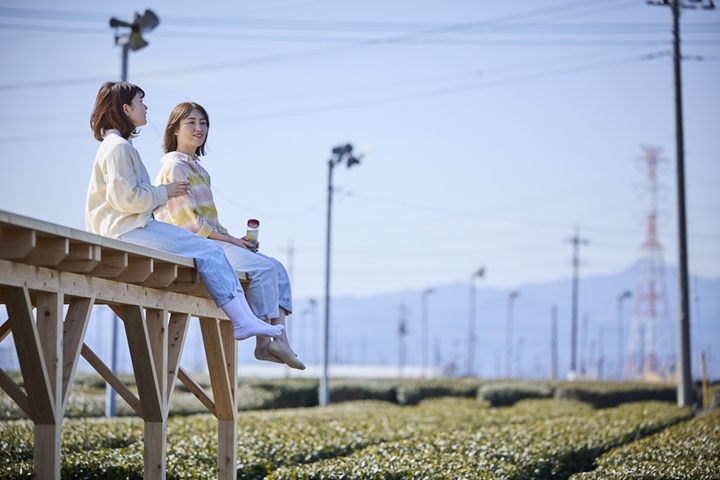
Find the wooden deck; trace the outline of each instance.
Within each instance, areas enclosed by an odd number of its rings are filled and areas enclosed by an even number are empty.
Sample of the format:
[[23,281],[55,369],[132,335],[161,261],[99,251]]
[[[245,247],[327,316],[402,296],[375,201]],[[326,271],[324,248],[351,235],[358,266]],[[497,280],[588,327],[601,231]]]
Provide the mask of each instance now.
[[[144,479],[164,479],[166,471],[166,428],[169,409],[176,378],[186,385],[218,420],[218,479],[236,479],[237,411],[237,347],[231,323],[210,297],[191,259],[6,212],[0,210],[0,303],[5,303],[9,319],[0,325],[0,342],[12,332],[24,382],[23,390],[0,368],[0,386],[34,422],[34,457],[35,479],[60,479],[60,449],[62,421],[80,354],[145,421]],[[123,320],[138,391],[136,396],[83,341],[93,305],[107,305]],[[210,395],[179,366],[191,315],[199,318],[212,389]],[[246,276],[239,271],[241,282],[247,282]],[[63,319],[64,305],[69,306]]]

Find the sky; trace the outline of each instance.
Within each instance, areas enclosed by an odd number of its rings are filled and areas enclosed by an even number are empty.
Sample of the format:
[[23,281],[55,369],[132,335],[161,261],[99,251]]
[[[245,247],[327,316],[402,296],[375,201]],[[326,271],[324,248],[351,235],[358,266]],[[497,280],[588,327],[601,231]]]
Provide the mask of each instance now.
[[[159,27],[143,35],[150,45],[129,55],[128,80],[144,89],[149,121],[134,142],[152,178],[158,172],[163,130],[171,109],[181,101],[196,101],[206,108],[210,115],[209,152],[201,161],[210,172],[221,222],[236,236],[242,236],[247,218],[259,218],[261,251],[282,260],[290,270],[295,298],[320,298],[324,295],[328,173],[332,147],[352,143],[356,153],[367,152],[351,170],[340,164],[333,169],[331,295],[363,297],[468,281],[481,266],[486,270],[479,287],[507,288],[568,278],[572,273],[572,238],[576,227],[587,242],[580,247],[580,273],[585,276],[623,272],[638,260],[645,230],[647,204],[644,147],[660,147],[658,230],[666,264],[677,265],[676,155],[670,8],[635,0],[470,1],[284,0],[271,2],[85,1],[0,0],[0,149],[0,209],[83,230],[85,194],[98,143],[92,136],[88,121],[100,84],[120,78],[121,55],[108,19],[129,20],[131,13],[151,9],[160,19]],[[706,278],[720,278],[720,10],[683,10],[681,24],[689,262],[691,274]]]

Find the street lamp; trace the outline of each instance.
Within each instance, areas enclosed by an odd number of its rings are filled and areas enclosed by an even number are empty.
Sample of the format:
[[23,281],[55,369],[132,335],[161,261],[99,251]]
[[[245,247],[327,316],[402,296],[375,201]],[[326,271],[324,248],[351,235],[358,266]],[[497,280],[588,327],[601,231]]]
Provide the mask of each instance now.
[[329,404],[328,372],[329,354],[329,318],[330,296],[330,262],[331,240],[331,220],[333,188],[332,183],[332,178],[333,168],[338,164],[346,161],[348,168],[360,163],[363,154],[356,157],[353,154],[353,148],[351,144],[347,144],[343,146],[338,146],[332,149],[332,156],[328,161],[328,189],[327,212],[326,251],[325,294],[325,305],[323,331],[323,372],[320,380],[319,393],[319,405],[324,406]]
[[617,318],[617,364],[616,368],[617,372],[616,375],[618,380],[622,380],[623,351],[622,341],[623,335],[623,323],[622,319],[623,307],[623,301],[628,298],[632,297],[632,292],[627,290],[619,294],[617,300],[618,305]]
[[467,373],[468,377],[473,376],[473,371],[475,347],[475,329],[476,317],[475,310],[476,304],[475,293],[475,279],[484,278],[485,268],[482,267],[471,274],[470,281],[469,310],[468,344],[468,358]]
[[435,290],[431,288],[427,288],[422,292],[421,299],[422,342],[422,374],[424,378],[427,372],[426,371],[428,362],[428,322],[427,301],[427,297],[431,294],[435,292]]
[[513,302],[519,295],[519,291],[510,291],[508,298],[508,307],[506,331],[506,348],[505,371],[505,378],[511,378],[511,370],[512,348],[512,322]]
[[[136,12],[132,14],[130,23],[125,22],[115,18],[110,18],[110,26],[115,29],[115,44],[122,47],[121,81],[126,82],[127,78],[128,50],[136,51],[148,45],[140,33],[152,31],[159,23],[159,18],[150,10],[146,10],[142,16]],[[117,357],[118,346],[117,342],[119,323],[118,315],[113,314],[113,319],[111,331],[110,350],[110,368],[116,376],[118,372]],[[106,417],[113,417],[117,415],[116,396],[114,389],[106,383]],[[117,30],[120,26],[130,28],[130,32],[125,34],[119,35]]]
[[[142,16],[136,12],[132,14],[130,23],[112,17],[110,21],[110,26],[116,29],[115,36],[115,43],[122,48],[122,81],[127,81],[127,74],[128,52],[130,50],[135,51],[145,47],[149,43],[142,37],[141,33],[152,31],[159,23],[159,19],[155,13],[148,9],[145,12]],[[117,29],[120,27],[130,28],[130,32],[123,34],[118,34]]]

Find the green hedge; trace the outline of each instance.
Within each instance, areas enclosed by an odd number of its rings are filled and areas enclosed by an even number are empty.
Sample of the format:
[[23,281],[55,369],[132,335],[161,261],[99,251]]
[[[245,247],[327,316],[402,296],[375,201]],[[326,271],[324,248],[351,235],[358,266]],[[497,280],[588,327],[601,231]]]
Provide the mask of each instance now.
[[597,468],[593,471],[574,475],[571,480],[622,479],[692,479],[699,480],[720,478],[720,409],[711,412],[667,429],[659,433],[608,452],[597,460]]
[[[512,407],[492,408],[473,399],[445,397],[425,400],[414,406],[402,406],[382,401],[347,402],[323,408],[284,409],[240,413],[238,424],[238,479],[327,478],[450,478],[467,477],[546,478],[553,475],[563,478],[574,472],[588,469],[593,460],[610,448],[658,430],[690,416],[689,410],[661,402],[630,404],[613,409],[595,410],[589,405],[571,400],[521,400]],[[64,478],[139,478],[142,474],[142,450],[143,424],[139,418],[65,420],[61,460]],[[173,418],[168,421],[168,478],[213,478],[217,452],[217,422],[210,414]],[[0,478],[26,478],[32,461],[32,424],[27,421],[4,422],[0,437]],[[487,472],[475,477],[469,472]]]
[[655,400],[672,402],[676,402],[676,385],[633,382],[562,382],[555,385],[555,397],[578,400],[590,403],[597,408],[607,408],[630,402]]
[[552,386],[544,383],[536,382],[494,382],[483,385],[478,389],[477,398],[480,401],[487,401],[492,407],[505,406],[510,406],[523,399],[538,398],[549,398],[553,397],[555,390]]

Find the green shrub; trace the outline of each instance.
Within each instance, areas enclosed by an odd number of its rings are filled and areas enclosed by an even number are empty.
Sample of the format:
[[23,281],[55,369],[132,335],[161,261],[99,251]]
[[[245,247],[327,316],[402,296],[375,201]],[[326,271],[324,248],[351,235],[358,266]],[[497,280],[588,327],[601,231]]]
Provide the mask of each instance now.
[[493,382],[481,386],[477,392],[477,399],[480,401],[488,401],[492,407],[503,406],[510,406],[522,399],[537,398],[551,398],[555,390],[550,386],[544,383],[526,382]]
[[709,387],[708,392],[708,408],[712,410],[713,409],[717,409],[720,405],[720,383],[718,383]]
[[614,407],[623,403],[654,400],[676,402],[676,389],[675,385],[632,382],[562,382],[555,387],[555,398],[573,399],[590,403],[597,408],[605,408]]
[[597,468],[590,472],[581,473],[573,476],[572,480],[616,479],[632,479],[636,478],[649,479],[715,479],[720,478],[720,410],[716,410],[686,422],[673,426],[659,433],[610,451],[596,460]]
[[397,403],[401,405],[415,405],[428,398],[443,397],[456,397],[475,398],[478,391],[479,381],[472,379],[443,379],[439,380],[410,380],[399,383],[396,388]]
[[361,380],[339,379],[333,379],[329,382],[330,392],[330,402],[335,403],[358,400],[377,400],[397,403],[397,399],[396,390],[398,381],[392,380]]

